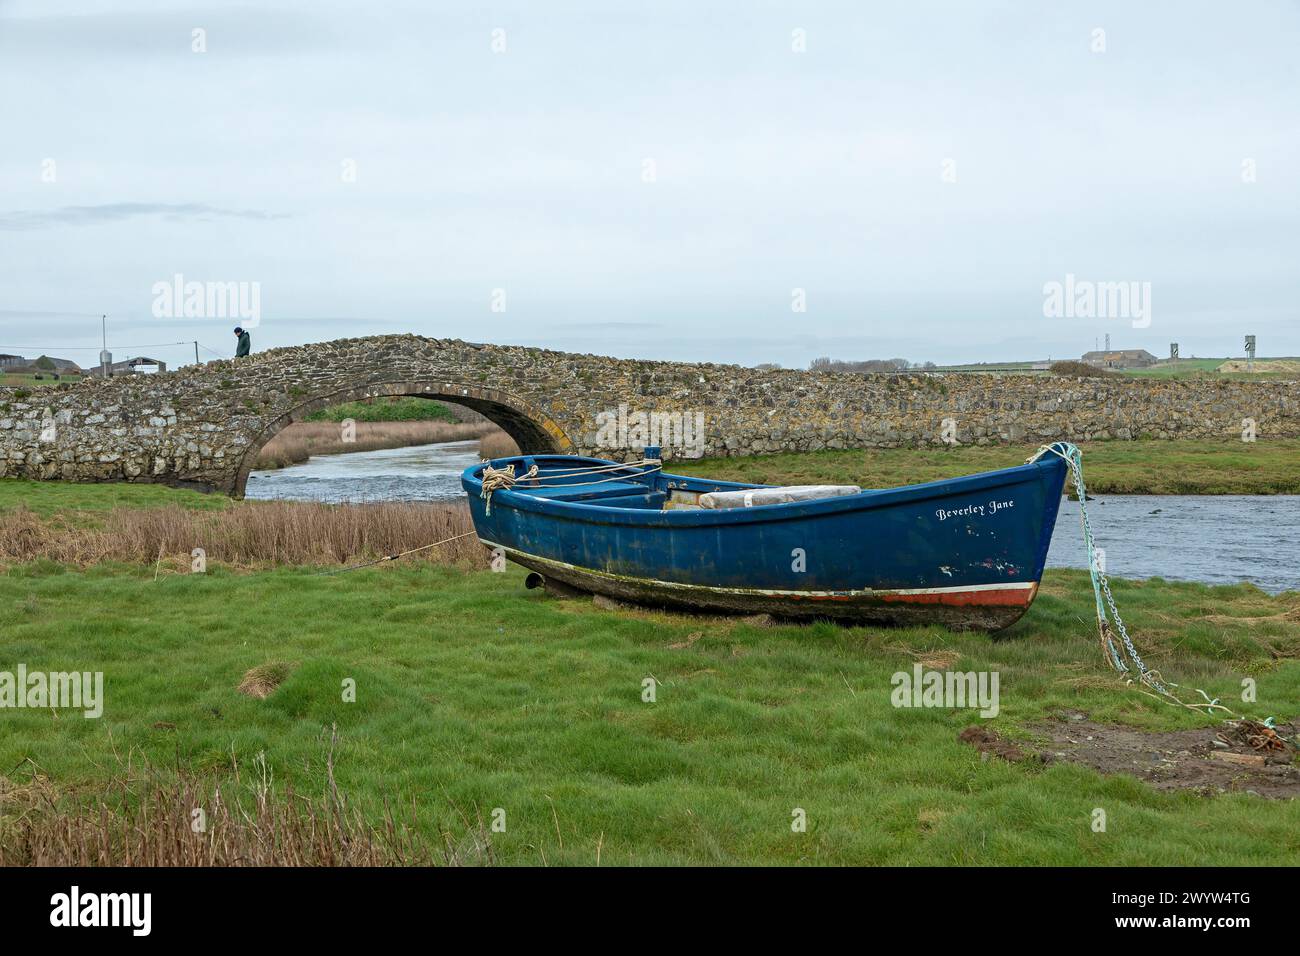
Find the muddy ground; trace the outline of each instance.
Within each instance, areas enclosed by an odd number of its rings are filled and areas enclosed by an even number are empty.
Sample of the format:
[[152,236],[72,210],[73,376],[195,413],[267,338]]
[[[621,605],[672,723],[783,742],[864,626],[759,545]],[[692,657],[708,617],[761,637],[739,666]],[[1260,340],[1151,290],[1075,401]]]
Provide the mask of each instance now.
[[[1300,765],[1296,764],[1297,751],[1257,724],[1224,724],[1199,729],[1169,732],[1150,732],[1124,726],[1096,723],[1080,713],[1068,713],[1030,727],[1036,739],[1028,742],[1006,740],[986,726],[967,727],[959,737],[990,756],[1013,761],[1080,763],[1104,774],[1127,773],[1161,790],[1186,789],[1209,795],[1241,791],[1276,800],[1300,797]],[[1295,739],[1296,727],[1280,724],[1274,729],[1281,738]]]

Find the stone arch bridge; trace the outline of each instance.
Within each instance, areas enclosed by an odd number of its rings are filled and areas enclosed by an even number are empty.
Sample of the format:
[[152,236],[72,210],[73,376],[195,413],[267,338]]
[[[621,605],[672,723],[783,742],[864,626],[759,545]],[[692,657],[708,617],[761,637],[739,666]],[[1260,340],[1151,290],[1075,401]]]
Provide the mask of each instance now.
[[1295,382],[1164,381],[1122,378],[1066,379],[1017,375],[868,375],[631,360],[395,334],[282,348],[152,375],[133,375],[40,389],[0,388],[0,476],[81,481],[140,481],[199,487],[240,495],[257,452],[277,431],[321,408],[366,397],[408,395],[448,400],[473,408],[501,426],[525,451],[555,451],[624,459],[659,426],[669,457],[943,444],[945,420],[951,420],[960,444],[1147,437],[1241,439],[1244,418],[1254,420],[1259,438],[1300,436],[1300,405]]

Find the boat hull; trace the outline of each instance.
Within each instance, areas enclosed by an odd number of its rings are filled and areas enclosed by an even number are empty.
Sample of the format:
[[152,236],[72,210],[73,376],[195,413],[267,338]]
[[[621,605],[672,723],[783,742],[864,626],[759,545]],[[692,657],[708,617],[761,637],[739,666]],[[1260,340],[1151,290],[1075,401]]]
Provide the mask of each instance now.
[[[1009,626],[1025,613],[1036,596],[1065,478],[1065,463],[1052,455],[1033,464],[946,481],[819,500],[727,510],[662,510],[666,499],[709,491],[753,487],[664,474],[630,477],[591,492],[590,501],[556,500],[557,493],[516,488],[493,494],[490,507],[481,496],[481,468],[468,470],[463,478],[480,541],[515,562],[567,587],[640,604],[725,614],[765,613],[791,619],[832,619],[852,623],[891,625],[941,624],[953,629],[994,631]],[[547,465],[557,458],[518,459],[521,474],[529,462]]]
[[848,623],[896,626],[940,624],[955,630],[996,631],[1012,625],[1027,611],[1037,593],[1038,583],[948,588],[817,592],[708,587],[605,573],[527,554],[480,538],[488,549],[500,548],[511,561],[578,591],[599,594],[638,605],[726,615],[768,614],[787,619],[829,619]]

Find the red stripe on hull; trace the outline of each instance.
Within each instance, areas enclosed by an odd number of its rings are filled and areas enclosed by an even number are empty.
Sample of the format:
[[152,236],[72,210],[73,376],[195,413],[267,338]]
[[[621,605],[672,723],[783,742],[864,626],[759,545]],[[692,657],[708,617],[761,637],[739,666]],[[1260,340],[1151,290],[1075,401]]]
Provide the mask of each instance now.
[[1000,590],[950,591],[937,593],[885,594],[880,595],[880,600],[889,603],[924,604],[936,604],[952,606],[970,606],[1027,607],[1032,603],[1039,585],[1035,583],[1031,588]]

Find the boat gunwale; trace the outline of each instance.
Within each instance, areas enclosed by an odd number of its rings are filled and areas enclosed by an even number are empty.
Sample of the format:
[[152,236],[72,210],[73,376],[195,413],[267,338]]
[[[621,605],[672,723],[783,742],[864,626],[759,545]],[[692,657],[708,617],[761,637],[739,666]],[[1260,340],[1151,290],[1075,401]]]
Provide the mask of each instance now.
[[[625,508],[590,502],[557,500],[512,490],[497,490],[492,495],[493,507],[506,507],[584,523],[612,524],[655,528],[721,526],[799,520],[947,498],[989,489],[1039,480],[1045,470],[1063,470],[1066,464],[1056,456],[1045,456],[1036,462],[929,482],[882,489],[866,489],[856,494],[735,509],[665,509]],[[577,461],[600,465],[617,465],[622,463],[578,456],[524,455],[505,457],[471,466],[462,473],[462,484],[474,499],[482,490],[481,471],[488,464],[496,467],[513,462],[554,460],[571,463]],[[771,486],[644,471],[626,476],[631,482],[644,475],[687,484],[683,487],[704,484],[720,489],[751,489]],[[655,490],[653,482],[644,482],[648,494]],[[640,466],[626,465],[631,470]]]

